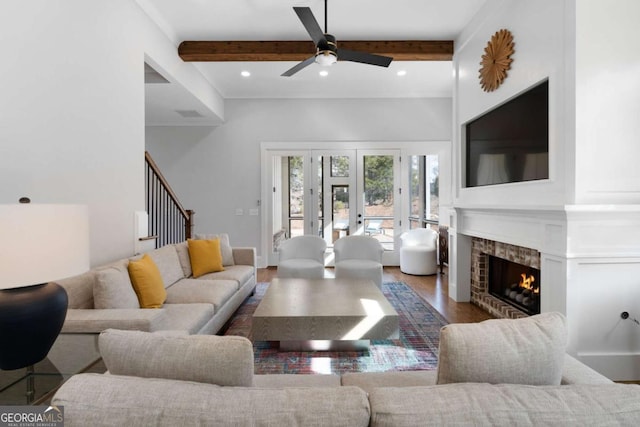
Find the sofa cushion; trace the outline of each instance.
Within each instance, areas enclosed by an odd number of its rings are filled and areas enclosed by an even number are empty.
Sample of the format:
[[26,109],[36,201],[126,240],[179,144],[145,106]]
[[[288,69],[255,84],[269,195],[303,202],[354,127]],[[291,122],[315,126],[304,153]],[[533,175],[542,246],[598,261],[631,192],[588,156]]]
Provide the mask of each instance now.
[[166,292],[162,278],[158,269],[153,260],[149,255],[145,254],[140,260],[130,261],[128,266],[128,270],[133,286],[138,298],[141,308],[160,308],[166,299]]
[[167,323],[165,309],[144,310],[139,308],[133,309],[72,309],[68,310],[61,332],[64,333],[99,333],[109,328],[115,328],[125,330],[130,330],[153,331],[163,328]]
[[219,234],[196,234],[195,237],[196,239],[205,240],[218,239],[220,242],[220,246],[223,266],[229,266],[234,265],[234,259],[232,251],[232,248],[230,244],[229,237],[227,233],[221,233]]
[[254,387],[271,388],[294,387],[337,387],[341,386],[341,379],[340,375],[334,374],[276,374],[260,374],[258,375],[254,375]]
[[166,313],[160,328],[162,330],[173,330],[186,331],[190,334],[198,334],[211,322],[214,315],[214,305],[207,303],[192,303],[188,304],[165,304],[163,309]]
[[538,385],[559,385],[561,381],[567,341],[567,329],[565,317],[559,313],[545,313],[520,319],[494,319],[472,324],[452,324],[442,327],[440,336],[437,383],[442,384],[462,382],[508,383]]
[[187,278],[192,275],[192,271],[191,267],[189,254],[188,249],[188,245],[186,241],[184,241],[175,245],[176,251],[178,255],[179,261],[183,271],[184,277]]
[[197,240],[187,239],[189,254],[192,271],[194,279],[204,274],[224,270],[222,263],[220,248],[220,243],[218,239],[206,240]]
[[237,282],[233,281],[222,280],[182,279],[167,289],[167,303],[172,304],[201,303],[208,303],[214,305],[216,313],[238,290]]
[[65,422],[70,426],[95,426],[102,425],[125,426],[243,426],[308,426],[365,427],[369,425],[369,405],[366,394],[356,387],[300,388],[265,389],[249,387],[224,387],[194,382],[95,374],[78,374],[63,384],[53,397],[52,404],[64,406]]
[[93,288],[94,302],[95,309],[140,308],[139,300],[133,288],[127,268],[128,262],[124,261],[119,264],[96,270],[96,282]]
[[424,370],[420,371],[399,371],[377,372],[348,372],[341,375],[341,384],[344,386],[357,386],[369,394],[374,388],[383,387],[400,387],[423,386],[436,385],[436,371],[431,371]]
[[418,419],[421,426],[465,425],[484,426],[567,426],[640,425],[640,386],[623,384],[544,386],[533,386],[510,384],[497,385],[473,383],[460,383],[426,387],[387,387],[373,389],[369,395],[371,407],[371,426],[414,427]]
[[226,386],[252,386],[254,365],[253,347],[250,341],[244,337],[234,336],[195,335],[187,336],[168,336],[137,331],[123,331],[111,329],[100,334],[99,341],[100,353],[109,372],[114,375],[129,375],[148,378],[162,378],[201,382]]
[[157,267],[163,280],[165,288],[185,277],[178,254],[174,245],[167,245],[147,253],[153,260]]
[[243,285],[254,275],[254,269],[252,266],[240,265],[231,266],[225,267],[225,270],[220,272],[209,273],[202,276],[198,279],[215,280],[230,280],[235,281],[238,289]]

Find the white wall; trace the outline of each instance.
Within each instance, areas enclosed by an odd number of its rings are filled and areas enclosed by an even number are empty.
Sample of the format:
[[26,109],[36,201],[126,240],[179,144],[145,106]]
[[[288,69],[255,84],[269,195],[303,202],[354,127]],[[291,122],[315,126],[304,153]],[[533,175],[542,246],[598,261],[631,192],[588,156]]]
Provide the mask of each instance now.
[[[429,99],[307,100],[227,100],[225,107],[226,123],[216,128],[147,127],[146,147],[186,208],[195,210],[195,232],[229,232],[233,245],[261,247],[260,216],[247,216],[248,209],[255,208],[261,196],[260,143],[265,142],[359,141],[447,141],[451,139],[451,99]],[[238,217],[234,214],[236,208],[242,208],[246,214]],[[447,202],[446,194],[442,202]]]
[[576,0],[576,138],[578,142],[576,181],[576,203],[601,203],[640,204],[640,168],[637,163],[640,158],[640,50],[637,45],[640,38],[640,26],[637,21],[640,16],[640,3],[636,0],[618,0],[614,2],[601,0]]
[[16,203],[19,197],[28,196],[36,203],[80,203],[90,206],[91,264],[95,265],[133,254],[134,248],[134,211],[144,209],[144,62],[146,53],[182,79],[183,86],[215,98],[213,89],[204,85],[204,79],[179,60],[176,49],[151,22],[133,0],[30,0],[3,2],[0,8],[0,38],[3,48],[3,58],[0,70],[0,203]]

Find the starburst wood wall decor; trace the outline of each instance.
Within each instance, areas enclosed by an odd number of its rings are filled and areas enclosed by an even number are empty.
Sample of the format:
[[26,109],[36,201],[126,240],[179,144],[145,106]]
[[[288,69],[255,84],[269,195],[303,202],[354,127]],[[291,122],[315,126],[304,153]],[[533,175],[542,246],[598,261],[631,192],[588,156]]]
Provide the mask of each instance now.
[[507,76],[507,72],[510,68],[512,61],[511,56],[514,52],[514,45],[512,33],[505,29],[501,29],[494,34],[488,43],[481,58],[479,74],[480,84],[482,88],[485,92],[490,92],[496,90]]

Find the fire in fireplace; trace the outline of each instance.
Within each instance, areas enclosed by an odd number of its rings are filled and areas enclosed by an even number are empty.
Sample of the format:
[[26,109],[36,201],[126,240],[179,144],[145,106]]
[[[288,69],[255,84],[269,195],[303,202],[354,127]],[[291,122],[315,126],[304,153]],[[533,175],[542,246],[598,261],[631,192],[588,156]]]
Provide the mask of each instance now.
[[490,294],[515,307],[530,315],[536,314],[540,314],[540,272],[538,269],[493,256],[489,256],[489,272],[488,276],[489,284],[488,289]]

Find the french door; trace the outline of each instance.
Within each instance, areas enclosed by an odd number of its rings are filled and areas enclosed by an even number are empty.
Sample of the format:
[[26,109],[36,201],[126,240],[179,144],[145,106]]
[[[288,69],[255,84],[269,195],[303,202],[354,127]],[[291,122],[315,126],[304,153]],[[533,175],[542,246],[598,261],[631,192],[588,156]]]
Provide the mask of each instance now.
[[381,150],[347,150],[335,149],[280,152],[273,152],[271,160],[271,175],[273,191],[271,206],[273,238],[270,264],[275,263],[277,246],[282,239],[305,234],[313,234],[324,238],[329,249],[337,239],[349,235],[368,235],[380,241],[385,250],[383,261],[397,259],[395,252],[400,228],[400,203],[396,203],[400,193],[399,165],[400,150],[387,149]]

